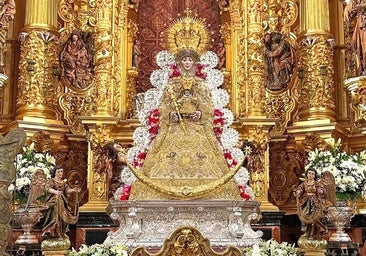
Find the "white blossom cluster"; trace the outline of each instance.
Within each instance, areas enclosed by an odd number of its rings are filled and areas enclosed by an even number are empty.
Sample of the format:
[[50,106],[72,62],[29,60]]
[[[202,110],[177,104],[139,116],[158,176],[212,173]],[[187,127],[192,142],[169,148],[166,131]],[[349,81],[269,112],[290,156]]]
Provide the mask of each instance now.
[[23,147],[23,153],[17,155],[15,160],[16,174],[16,178],[14,182],[9,186],[8,190],[13,193],[15,198],[20,200],[26,198],[28,195],[32,177],[35,171],[40,169],[43,170],[47,177],[50,178],[50,172],[55,165],[55,158],[48,153],[36,153],[34,150],[34,143],[32,143],[27,147]]
[[73,247],[71,251],[71,252],[68,253],[68,256],[97,256],[95,255],[102,256],[128,256],[129,254],[126,246],[124,245],[110,245],[98,244],[94,244],[90,246],[84,244],[80,247],[79,251],[76,251]]
[[265,242],[261,242],[258,244],[254,244],[253,247],[247,250],[244,253],[245,256],[266,256],[266,255],[270,256],[274,255],[279,256],[295,256],[300,255],[300,253],[296,247],[295,249],[295,244],[290,244],[286,242],[284,242],[278,243],[275,239],[271,239]]
[[345,152],[340,149],[340,140],[336,143],[333,143],[332,150],[323,151],[315,150],[310,152],[308,156],[309,163],[304,169],[314,168],[319,178],[324,171],[329,171],[334,175],[336,186],[336,193],[355,195],[362,192],[366,184],[366,155],[365,151],[352,155]]

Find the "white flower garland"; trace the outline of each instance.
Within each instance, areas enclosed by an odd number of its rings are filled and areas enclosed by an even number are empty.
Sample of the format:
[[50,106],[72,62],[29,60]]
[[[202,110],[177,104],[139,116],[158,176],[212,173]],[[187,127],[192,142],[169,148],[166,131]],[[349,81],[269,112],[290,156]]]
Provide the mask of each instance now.
[[133,135],[133,139],[136,145],[142,148],[146,148],[148,145],[150,141],[149,140],[149,134],[147,129],[145,128],[147,127],[137,127],[134,132]]
[[213,102],[216,109],[221,109],[225,107],[229,102],[229,96],[227,92],[223,89],[213,89],[211,92]]
[[226,108],[222,109],[222,111],[224,115],[223,114],[225,121],[225,127],[227,127],[231,126],[234,120],[234,116],[231,110],[230,110]]
[[235,147],[238,143],[239,139],[239,133],[233,128],[224,128],[223,132],[220,139],[222,145],[224,149],[231,149]]
[[158,53],[156,57],[156,61],[158,65],[160,68],[164,68],[171,64],[172,63],[174,63],[174,56],[169,52],[165,50],[163,50]]
[[165,86],[167,83],[169,79],[169,70],[165,69],[166,70],[159,69],[161,70],[154,70],[152,73],[150,77],[150,81],[152,85],[160,90],[164,90]]
[[210,68],[214,68],[218,65],[218,61],[219,61],[218,57],[215,53],[211,51],[207,51],[207,52],[201,55],[200,60],[201,64],[202,64]]
[[222,72],[220,70],[212,69],[207,69],[206,71],[207,75],[206,80],[208,87],[211,90],[216,89],[222,85],[224,81],[224,77]]

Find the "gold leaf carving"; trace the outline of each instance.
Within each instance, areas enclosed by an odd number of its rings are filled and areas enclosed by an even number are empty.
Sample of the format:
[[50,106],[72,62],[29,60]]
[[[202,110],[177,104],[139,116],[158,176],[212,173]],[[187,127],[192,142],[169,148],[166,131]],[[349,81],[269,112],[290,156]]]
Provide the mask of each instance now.
[[93,110],[92,108],[93,98],[92,96],[86,95],[77,94],[73,92],[69,92],[61,96],[60,101],[60,106],[64,111],[64,117],[67,121],[67,123],[71,125],[71,129],[70,129],[73,134],[86,134],[86,131],[82,123],[81,124],[80,116],[88,116],[92,114]]
[[222,253],[218,253],[212,250],[210,243],[208,239],[203,237],[201,233],[196,229],[192,227],[181,227],[172,233],[172,235],[166,241],[165,239],[164,245],[160,252],[151,254],[147,251],[145,247],[140,247],[134,250],[131,256],[176,256],[180,255],[191,256],[198,256],[196,255],[205,256],[239,256],[243,254],[238,248],[230,246]]

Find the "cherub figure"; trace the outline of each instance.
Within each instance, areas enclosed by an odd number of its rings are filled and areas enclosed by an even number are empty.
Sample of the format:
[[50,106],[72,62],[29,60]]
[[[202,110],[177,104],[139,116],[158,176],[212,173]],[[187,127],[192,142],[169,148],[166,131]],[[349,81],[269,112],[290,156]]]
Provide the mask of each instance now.
[[325,224],[325,214],[328,207],[334,205],[335,197],[335,180],[333,175],[329,171],[323,172],[321,179],[317,179],[316,171],[310,167],[306,172],[306,180],[300,184],[297,188],[294,189],[294,194],[296,198],[297,206],[297,213],[302,223],[302,230],[304,233],[303,238],[310,240],[322,240],[324,235],[327,233],[327,228]]

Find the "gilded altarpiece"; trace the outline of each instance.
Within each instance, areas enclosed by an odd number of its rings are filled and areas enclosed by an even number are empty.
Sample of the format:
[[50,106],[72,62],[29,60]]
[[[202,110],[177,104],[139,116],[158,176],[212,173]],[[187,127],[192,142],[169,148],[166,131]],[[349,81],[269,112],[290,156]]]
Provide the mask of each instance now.
[[[88,142],[88,165],[78,164],[76,169],[81,176],[74,179],[86,181],[87,172],[94,175],[88,175],[89,201],[106,202],[108,193],[105,175],[95,168],[100,148],[109,140],[114,139],[126,144],[131,143],[133,129],[139,125],[135,115],[134,97],[150,88],[149,76],[156,67],[155,56],[158,51],[166,48],[164,31],[179,15],[190,15],[205,20],[212,39],[210,49],[218,54],[220,69],[226,74],[224,87],[230,94],[230,106],[236,118],[235,123],[243,138],[254,144],[256,149],[251,158],[252,180],[257,198],[262,201],[270,200],[273,205],[290,207],[291,193],[288,187],[295,184],[303,169],[305,156],[299,144],[304,140],[306,132],[312,129],[300,122],[326,120],[328,126],[319,128],[323,137],[337,136],[347,138],[348,123],[344,128],[334,128],[336,124],[329,125],[336,120],[336,95],[340,94],[339,84],[334,81],[335,72],[333,57],[344,46],[334,40],[332,33],[336,28],[329,27],[328,9],[332,9],[326,1],[267,0],[201,1],[175,1],[79,0],[71,1],[61,0],[46,8],[57,14],[57,22],[53,19],[46,28],[26,26],[20,35],[21,50],[16,119],[25,119],[31,116],[64,123],[69,129],[68,140],[73,142],[66,147],[71,152],[75,146],[82,151],[79,144]],[[76,83],[64,73],[65,61],[61,57],[74,33],[78,34],[92,60],[89,72],[84,74],[82,83]],[[278,84],[275,78],[270,79],[265,70],[269,63],[276,60],[275,54],[278,42],[288,47],[290,69],[286,69],[287,80]],[[355,90],[351,115],[355,115],[355,133],[362,132],[363,115],[360,111],[360,92]],[[354,64],[348,54],[346,74],[354,74]],[[346,29],[345,41],[350,40],[352,21]],[[311,18],[314,13],[319,14],[319,19]],[[272,41],[266,45],[267,34]]]

